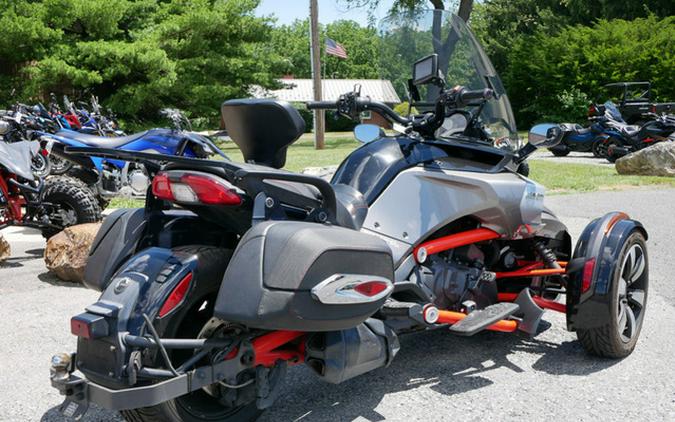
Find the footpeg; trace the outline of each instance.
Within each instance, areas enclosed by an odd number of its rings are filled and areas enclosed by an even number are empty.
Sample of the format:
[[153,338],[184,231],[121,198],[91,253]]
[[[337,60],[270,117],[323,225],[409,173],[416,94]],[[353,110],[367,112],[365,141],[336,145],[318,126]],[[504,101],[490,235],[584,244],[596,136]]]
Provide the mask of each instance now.
[[528,288],[524,288],[516,299],[514,303],[518,305],[520,309],[518,313],[522,320],[518,325],[518,329],[531,335],[535,335],[544,312],[544,310],[535,303]]
[[450,331],[456,334],[464,336],[472,336],[478,332],[482,331],[519,311],[519,305],[515,303],[502,302],[491,305],[483,309],[471,312],[462,319],[450,326]]

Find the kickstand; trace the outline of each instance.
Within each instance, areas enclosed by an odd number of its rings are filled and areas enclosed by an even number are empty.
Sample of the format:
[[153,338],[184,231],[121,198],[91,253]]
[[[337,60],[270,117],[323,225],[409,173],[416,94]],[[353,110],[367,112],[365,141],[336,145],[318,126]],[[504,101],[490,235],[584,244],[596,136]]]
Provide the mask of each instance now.
[[535,303],[528,288],[524,288],[514,302],[519,305],[519,316],[521,316],[522,320],[520,324],[518,324],[518,329],[532,336],[536,335],[539,324],[544,313],[544,310]]

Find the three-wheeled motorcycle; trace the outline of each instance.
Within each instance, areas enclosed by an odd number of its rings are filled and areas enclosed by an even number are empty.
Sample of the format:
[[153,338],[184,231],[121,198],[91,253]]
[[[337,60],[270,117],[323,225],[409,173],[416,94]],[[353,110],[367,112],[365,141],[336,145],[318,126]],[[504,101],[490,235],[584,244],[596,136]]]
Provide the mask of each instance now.
[[[77,352],[54,355],[50,381],[66,398],[61,410],[67,417],[81,417],[91,403],[120,412],[129,421],[252,421],[275,402],[289,366],[305,364],[323,381],[337,384],[392,363],[407,332],[444,329],[449,335],[470,336],[486,330],[536,335],[544,309],[562,313],[587,352],[616,359],[630,354],[636,345],[644,317],[648,286],[646,231],[640,223],[617,211],[596,219],[587,226],[574,248],[566,227],[544,205],[544,188],[515,170],[538,147],[552,147],[560,141],[562,130],[556,125],[537,126],[530,131],[529,142],[515,153],[474,136],[487,125],[498,125],[516,134],[508,99],[489,60],[461,19],[438,12],[390,27],[381,37],[388,47],[412,46],[405,38],[410,35],[421,48],[424,35],[434,37],[435,44],[452,43],[453,49],[417,60],[409,77],[419,99],[436,91],[432,107],[418,115],[401,116],[386,105],[361,96],[357,89],[335,100],[308,103],[310,109],[329,109],[355,119],[364,111],[379,113],[394,124],[398,132],[390,136],[371,126],[357,127],[356,136],[365,143],[343,161],[330,183],[320,178],[283,171],[287,149],[304,131],[303,118],[288,103],[272,100],[229,100],[222,105],[222,116],[231,137],[243,152],[246,163],[171,157],[154,178],[144,208],[119,210],[107,217],[93,244],[85,274],[85,285],[102,292],[100,299],[70,320],[70,329],[77,338]],[[70,148],[67,152],[141,162],[158,159],[155,155],[96,148]],[[460,122],[461,130],[439,132],[449,118]],[[456,79],[465,85],[445,86]]]

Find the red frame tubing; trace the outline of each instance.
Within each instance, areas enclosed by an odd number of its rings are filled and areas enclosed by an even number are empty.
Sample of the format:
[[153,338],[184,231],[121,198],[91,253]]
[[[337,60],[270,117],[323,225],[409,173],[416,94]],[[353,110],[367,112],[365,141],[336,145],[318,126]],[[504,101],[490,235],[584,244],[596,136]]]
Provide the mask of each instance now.
[[292,365],[304,362],[304,341],[289,348],[279,349],[282,346],[305,335],[305,332],[295,331],[275,331],[256,338],[252,340],[252,344],[255,354],[254,366],[261,365],[267,367],[273,367],[278,360],[287,361]]
[[11,177],[14,175],[3,172],[0,172],[0,189],[7,200],[7,204],[9,212],[9,218],[5,221],[0,221],[0,224],[8,224],[22,219],[22,211],[21,207],[25,204],[25,202],[22,197],[18,197],[10,191],[9,186],[5,179],[13,178]]
[[500,238],[500,234],[490,229],[484,228],[478,228],[446,236],[436,239],[430,240],[419,245],[414,249],[413,254],[417,262],[422,262],[425,260],[418,259],[418,254],[421,249],[425,250],[426,254],[422,254],[427,256],[439,253],[448,250],[482,241],[490,240]]
[[[545,299],[539,296],[533,296],[532,298],[537,305],[542,308],[551,310],[562,313],[566,313],[566,306],[565,304]],[[498,293],[498,302],[514,302],[519,295],[516,293]]]

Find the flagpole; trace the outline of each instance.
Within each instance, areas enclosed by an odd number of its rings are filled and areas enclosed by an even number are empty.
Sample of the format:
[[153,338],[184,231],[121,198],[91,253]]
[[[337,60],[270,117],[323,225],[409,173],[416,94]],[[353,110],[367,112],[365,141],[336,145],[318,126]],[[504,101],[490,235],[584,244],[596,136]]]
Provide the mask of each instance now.
[[[318,13],[318,4],[317,0],[310,0],[310,49],[312,68],[312,73],[314,97],[315,101],[322,101],[321,71],[320,55],[321,53],[319,36]],[[324,142],[325,120],[324,110],[314,110],[314,143],[315,149],[323,149],[325,144]]]

